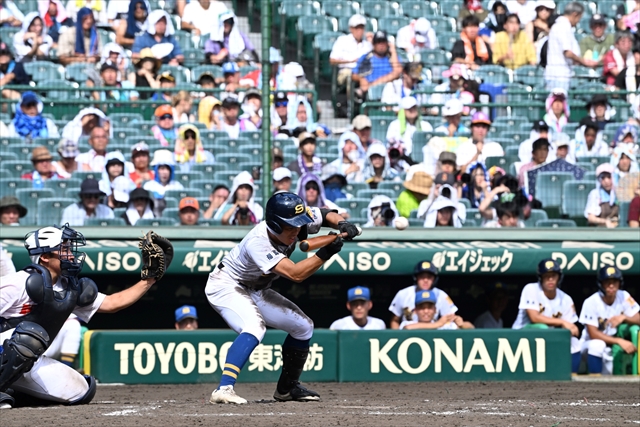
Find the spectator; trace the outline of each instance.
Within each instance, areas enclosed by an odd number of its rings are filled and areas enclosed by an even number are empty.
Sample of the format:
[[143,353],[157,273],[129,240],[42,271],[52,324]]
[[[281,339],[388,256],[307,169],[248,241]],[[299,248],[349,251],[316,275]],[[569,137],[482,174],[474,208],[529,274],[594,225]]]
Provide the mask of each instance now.
[[[157,73],[161,66],[161,61],[154,56],[150,48],[141,49],[140,56],[134,61],[135,71],[129,73],[128,79],[131,84],[135,87],[152,88],[157,89],[160,87],[160,83],[157,79]],[[149,91],[144,91],[139,93],[140,99],[149,99],[153,94]]]
[[614,48],[606,52],[602,60],[603,66],[603,79],[607,85],[614,85],[617,77],[623,69],[635,66],[635,59],[632,50],[634,38],[632,34],[627,32],[618,32],[615,37],[615,43]]
[[52,165],[57,174],[63,179],[71,178],[73,173],[81,170],[80,164],[76,161],[76,157],[80,155],[77,142],[63,139],[58,143],[57,151],[60,157],[60,161],[54,162]]
[[398,197],[396,202],[397,204],[399,215],[409,219],[411,211],[418,209],[421,201],[427,198],[431,192],[431,188],[433,184],[433,180],[432,176],[422,171],[419,170],[412,173],[408,173],[403,185],[405,189]]
[[634,95],[630,103],[630,112],[631,114],[628,120],[627,124],[634,126],[632,127],[640,128],[640,95]]
[[[520,162],[527,163],[532,160],[532,145],[534,141],[541,138],[549,140],[552,135],[550,131],[549,125],[543,120],[539,120],[534,123],[529,138],[521,143],[520,144],[518,154]],[[551,150],[554,146],[550,146],[550,157],[554,155]]]
[[13,0],[3,0],[2,5],[0,17],[0,26],[15,27],[19,27],[25,19],[23,14],[15,4]]
[[213,96],[206,96],[200,100],[198,107],[198,122],[204,124],[207,129],[217,129],[220,123],[221,109],[222,102]]
[[456,313],[458,309],[447,293],[436,287],[439,279],[439,273],[437,267],[429,260],[425,260],[418,263],[413,270],[413,284],[398,291],[388,309],[392,314],[390,322],[390,329],[398,329],[403,321],[415,321],[418,319],[414,310],[416,303],[416,292],[429,291],[435,298],[435,304],[436,312],[434,316],[436,320],[444,316]]
[[58,44],[58,58],[61,64],[65,66],[77,62],[97,63],[100,57],[100,53],[102,49],[95,22],[94,16],[90,9],[85,7],[78,11],[75,27],[69,27],[61,34]]
[[571,335],[572,372],[577,372],[580,356],[579,328],[575,324],[578,320],[574,303],[571,297],[560,289],[563,276],[562,270],[556,260],[549,259],[539,261],[537,272],[538,279],[537,283],[530,283],[523,288],[520,299],[518,315],[512,327],[514,329],[530,328],[536,325],[546,325],[545,328],[550,327],[568,329]]
[[[634,228],[640,228],[640,195],[638,194],[638,190],[636,190],[636,196],[632,200],[629,206],[628,215],[628,223],[629,227]],[[0,207],[2,204],[0,201]]]
[[[466,66],[461,64],[452,64],[450,68],[442,73],[442,77],[448,79],[435,87],[429,103],[436,105],[443,105],[452,98],[460,98],[461,93],[463,92],[466,81],[471,78],[470,74]],[[439,113],[439,107],[432,107],[430,114],[435,115]]]
[[603,131],[608,123],[614,122],[612,120],[616,113],[616,111],[609,102],[607,95],[603,94],[595,94],[587,104],[586,108],[588,115],[581,120],[581,124],[590,119],[598,125],[598,131]]
[[[226,5],[222,1],[200,0],[190,1],[184,8],[183,14],[181,16],[181,29],[190,31],[192,35],[199,36],[205,36],[210,34],[214,30],[218,29],[218,23],[222,23],[229,19],[235,19],[235,15],[227,9]],[[233,18],[227,18],[228,14]],[[236,22],[232,20],[232,25]],[[225,31],[226,35],[230,32]]]
[[207,27],[212,29],[210,40],[207,40],[205,44],[205,55],[211,64],[218,65],[228,62],[234,62],[244,52],[250,52],[255,59],[257,59],[257,54],[253,45],[249,39],[238,27],[236,17],[234,13],[230,11],[226,11],[219,16],[218,26],[211,27],[211,22],[217,21],[206,21]]
[[429,207],[426,213],[424,225],[425,228],[443,227],[449,227],[462,228],[462,222],[460,216],[457,211],[457,203],[448,197],[438,196]]
[[274,192],[291,192],[292,176],[291,171],[287,168],[283,167],[279,167],[272,172],[273,184]]
[[357,286],[348,290],[346,308],[350,311],[351,315],[334,321],[330,326],[330,330],[385,330],[386,326],[383,320],[373,317],[368,316],[369,311],[371,310],[373,305],[371,300],[369,288],[365,287]]
[[164,10],[153,10],[149,15],[147,21],[146,30],[143,34],[136,36],[132,49],[132,59],[135,60],[140,57],[140,52],[145,48],[151,48],[155,56],[161,59],[164,64],[175,66],[180,64],[184,60],[184,56],[180,47],[174,36],[175,30],[170,16]]
[[501,329],[504,327],[503,323],[502,314],[507,307],[509,300],[507,293],[502,283],[496,283],[492,290],[486,295],[486,303],[489,309],[477,317],[474,322],[475,329]]
[[72,226],[84,226],[86,218],[109,219],[114,218],[114,213],[109,207],[101,203],[101,199],[106,195],[100,190],[98,181],[92,178],[87,178],[82,183],[79,195],[81,201],[70,205],[64,209],[60,223]]
[[587,218],[589,225],[610,228],[615,228],[618,226],[619,210],[615,195],[615,186],[613,182],[614,167],[610,163],[600,164],[596,170],[596,175],[597,179],[596,186],[589,194],[584,213],[585,218]]
[[177,93],[173,94],[172,99],[172,104],[173,108],[172,110],[174,118],[174,123],[191,123],[195,122],[195,116],[191,112],[193,105],[193,99],[189,93],[189,92],[183,90]]
[[77,21],[81,19],[82,9],[89,9],[92,13],[95,21],[101,26],[107,26],[108,22],[107,13],[106,15],[107,7],[105,7],[105,2],[98,0],[69,0],[66,5],[66,9],[71,19],[77,22]]
[[490,157],[501,157],[505,155],[504,151],[501,145],[495,142],[486,141],[485,139],[488,133],[492,123],[488,116],[483,112],[479,111],[472,116],[471,125],[471,137],[457,147],[456,153],[459,169],[465,171],[469,165],[475,162],[479,162],[486,163],[486,159]]
[[610,33],[607,33],[607,22],[606,17],[599,13],[593,15],[590,19],[590,25],[591,33],[581,39],[579,44],[581,52],[583,58],[598,61],[602,60],[606,53],[610,51],[614,44],[614,34]]
[[458,137],[470,135],[470,129],[463,125],[461,120],[462,118],[464,106],[462,101],[456,98],[447,100],[442,110],[442,115],[446,123],[439,126],[434,130],[436,134],[447,137]]
[[617,187],[622,179],[630,174],[637,173],[639,170],[638,161],[631,145],[632,144],[619,144],[612,152],[610,163],[614,168],[613,179],[613,184]]
[[481,162],[477,162],[471,164],[465,169],[469,177],[469,183],[462,188],[462,197],[469,200],[471,208],[478,208],[485,197],[489,197],[490,190],[489,185],[489,175],[485,165]]
[[[631,65],[627,64],[616,77],[614,85],[617,89],[632,92],[640,92],[640,45],[636,45],[632,50],[633,58],[633,62]],[[630,95],[627,99],[640,99],[640,96],[636,95]]]
[[377,31],[372,38],[373,48],[371,52],[364,55],[359,59],[352,73],[352,80],[359,85],[359,90],[356,94],[359,98],[364,99],[364,94],[368,91],[369,87],[390,82],[397,79],[400,75],[402,71],[402,65],[397,56],[396,50],[394,45],[388,41],[387,34],[383,31]]
[[536,16],[536,10],[537,2],[533,0],[507,0],[505,3],[507,7],[509,14],[517,14],[519,17],[523,25],[525,25],[534,20]]
[[457,156],[455,153],[447,151],[442,151],[439,156],[436,171],[438,173],[446,173],[455,177],[457,173]]
[[382,144],[382,142],[378,140],[371,137],[372,122],[368,116],[361,114],[353,118],[352,125],[352,130],[359,138],[364,150],[368,150],[370,146],[377,143]]
[[378,188],[378,184],[384,181],[400,181],[399,172],[391,167],[390,160],[386,148],[381,144],[373,144],[368,148],[364,165],[363,174],[364,182],[368,184],[370,188],[374,189]]
[[399,215],[394,202],[389,197],[382,195],[376,195],[371,200],[367,208],[367,222],[363,227],[367,228],[374,227],[393,227],[395,220]]
[[[421,63],[408,62],[403,65],[403,72],[399,79],[386,83],[383,89],[381,97],[381,103],[394,105],[394,111],[397,111],[401,101],[405,97],[410,97],[414,91],[418,89],[418,85],[422,80],[422,71],[423,67]],[[414,98],[419,98],[420,100],[419,104],[427,104],[426,94],[419,94]]]
[[308,172],[320,175],[322,171],[323,164],[321,159],[315,155],[316,147],[316,138],[314,134],[307,132],[303,132],[298,136],[299,144],[298,146],[300,153],[295,161],[290,162],[287,166],[288,170],[295,172],[300,176]]
[[503,193],[500,197],[499,202],[495,209],[497,219],[491,220],[483,224],[483,227],[490,228],[525,228],[525,224],[520,218],[521,210],[515,198],[515,193]]
[[400,102],[400,109],[398,113],[398,118],[390,123],[386,135],[386,140],[390,143],[398,142],[402,144],[403,152],[409,156],[412,154],[412,142],[413,136],[416,131],[421,131],[430,132],[434,130],[429,122],[422,120],[419,112],[416,98],[409,96],[405,96]]
[[339,173],[336,167],[330,164],[324,165],[322,176],[325,193],[327,200],[334,202],[339,199],[348,199],[353,196],[342,190],[346,187],[347,183],[345,176]]
[[435,321],[437,297],[433,292],[427,291],[418,291],[415,295],[415,306],[414,310],[417,320],[405,320],[400,324],[399,329],[406,330],[431,329],[449,330],[462,329],[474,329],[474,325],[455,314],[444,315]]
[[263,218],[263,210],[259,203],[255,202],[255,190],[253,178],[249,172],[243,171],[234,178],[232,188],[228,197],[224,204],[219,207],[215,214],[214,219],[220,219],[223,225],[254,225],[260,222]]
[[182,172],[188,172],[194,164],[214,164],[215,159],[212,153],[204,149],[202,142],[200,138],[200,133],[197,127],[190,124],[180,126],[179,132],[179,137],[176,141],[174,153],[176,162],[180,167]]
[[575,148],[575,154],[576,158],[582,157],[605,156],[609,156],[609,148],[603,138],[602,133],[598,131],[598,124],[589,118],[581,122],[581,126],[576,131],[575,138],[572,144]]
[[22,63],[16,63],[13,58],[13,53],[7,44],[0,42],[0,87],[2,87],[0,92],[3,98],[13,100],[17,100],[21,98],[21,95],[19,91],[3,88],[8,85],[28,85],[32,79],[26,72]]
[[[147,18],[149,14],[148,5],[145,0],[130,0],[128,7],[128,11],[126,15],[126,19],[120,19],[119,23],[116,29],[116,42],[123,47],[129,49],[133,47],[136,37],[142,36],[146,29]],[[125,3],[123,2],[111,1],[110,6],[114,3]]]
[[42,60],[48,57],[49,51],[54,44],[53,40],[46,32],[44,28],[43,21],[38,12],[29,12],[26,16],[22,24],[22,29],[13,36],[13,43],[16,54],[16,60],[22,62],[29,62],[35,60]]
[[489,12],[483,8],[482,0],[463,0],[462,8],[460,7],[457,19],[458,22],[462,22],[466,17],[470,16],[474,16],[481,22],[485,20],[488,16]]
[[565,6],[564,14],[557,19],[549,33],[546,66],[544,74],[547,90],[563,89],[566,93],[569,89],[572,72],[572,66],[574,63],[593,68],[597,66],[600,62],[590,59],[585,59],[580,56],[580,48],[578,42],[575,37],[573,28],[579,23],[584,12],[584,5],[576,1],[572,1]]
[[[548,159],[549,161],[553,161],[553,158],[558,159],[564,160],[569,163],[574,164],[576,163],[575,154],[571,148],[571,142],[569,136],[565,134],[561,133],[555,135],[553,142],[550,147],[550,153]],[[555,151],[554,156],[552,156],[552,151]],[[551,150],[553,146],[556,150]]]
[[[153,159],[149,165],[153,167],[154,179],[146,182],[142,187],[149,192],[156,201],[156,209],[161,212],[166,206],[164,198],[166,191],[171,190],[184,190],[183,185],[175,179],[175,163],[172,151],[164,149],[154,151]],[[165,205],[161,207],[157,205]]]
[[636,0],[634,5],[633,0],[629,0],[618,6],[616,13],[616,28],[622,31],[629,31],[633,32],[637,31],[637,26],[640,21],[640,0]]
[[178,135],[178,129],[174,123],[173,109],[168,105],[162,105],[157,107],[154,113],[156,124],[151,129],[152,134],[160,143],[164,147],[169,147],[177,141]]
[[507,17],[507,10],[506,5],[500,0],[494,2],[491,7],[491,11],[484,20],[484,28],[480,29],[479,33],[487,42],[495,40],[495,37],[497,33],[505,31],[504,27]]
[[199,203],[197,199],[192,197],[185,197],[180,200],[179,207],[179,217],[181,226],[193,226],[198,224],[200,213],[200,208]]
[[240,132],[251,131],[257,131],[257,129],[253,123],[249,120],[239,117],[240,107],[240,103],[237,97],[228,96],[222,103],[222,118],[218,127],[218,130],[226,131],[230,138],[239,138]]
[[143,142],[139,142],[132,147],[131,156],[131,161],[133,165],[133,170],[129,173],[129,177],[134,183],[140,189],[144,183],[155,179],[155,172],[149,169],[150,163],[150,151],[148,145]]
[[100,66],[106,62],[109,61],[116,65],[118,74],[117,77],[118,81],[126,80],[128,70],[131,63],[129,56],[119,44],[112,42],[110,42],[105,44],[102,50],[100,61]]
[[91,88],[96,84],[108,89],[104,91],[92,91],[91,96],[94,100],[104,101],[133,101],[138,100],[139,96],[138,92],[134,90],[134,84],[127,80],[121,82],[119,78],[119,72],[117,64],[107,59],[100,67],[100,82],[95,82],[90,79],[87,80],[86,85]]
[[91,148],[88,152],[80,154],[76,157],[76,161],[81,171],[85,171],[102,172],[105,162],[105,157],[109,140],[107,132],[100,127],[93,128],[88,142]]
[[336,172],[345,177],[349,183],[363,182],[364,179],[362,173],[364,166],[364,158],[365,152],[357,135],[353,132],[344,132],[341,136],[338,143],[339,157],[330,164],[336,169]]
[[[175,330],[198,330],[198,320],[196,308],[192,306],[185,305],[175,310]],[[220,2],[214,1],[215,4]]]
[[129,200],[126,211],[122,214],[122,218],[125,220],[126,224],[131,226],[136,225],[139,219],[152,219],[155,217],[154,212],[154,201],[151,197],[148,191],[142,188],[137,188],[129,193]]
[[284,167],[284,159],[282,149],[278,147],[273,147],[272,150],[272,154],[271,156],[272,160],[271,165],[271,169],[272,171],[280,167]]
[[562,131],[568,122],[570,115],[570,109],[566,90],[559,88],[554,88],[546,100],[545,104],[546,113],[543,118],[544,120],[554,132],[562,132]]
[[233,96],[237,96],[236,92],[241,88],[240,83],[240,73],[239,66],[234,62],[225,62],[222,67],[224,82],[220,85],[220,89],[222,89],[225,91],[220,93],[220,97],[224,100],[226,97]]
[[[356,14],[351,17],[348,22],[350,34],[338,37],[333,46],[329,58],[330,66],[338,66],[337,84],[341,86],[346,86],[349,90],[352,76],[352,72],[355,68],[359,59],[370,53],[374,47],[371,45],[372,35],[368,33],[365,38],[366,17]],[[348,92],[348,98],[351,93]]]
[[478,35],[480,22],[477,16],[473,15],[469,15],[462,20],[462,26],[461,39],[455,42],[451,51],[453,62],[465,65],[471,69],[477,69],[482,65],[487,65],[492,63],[492,54],[490,46]]
[[157,92],[152,95],[151,98],[152,101],[157,101],[170,103],[172,99],[174,92],[170,90],[176,88],[176,79],[170,71],[165,71],[160,74],[157,78],[161,92]]
[[244,95],[244,99],[241,108],[243,112],[242,117],[250,121],[259,129],[261,128],[263,111],[262,110],[262,96],[260,91],[253,88],[246,91]]
[[208,219],[213,218],[217,211],[219,207],[223,205],[229,196],[230,191],[226,186],[222,185],[217,185],[209,196],[209,206],[203,215],[203,218]]
[[288,109],[287,128],[292,136],[296,136],[303,132],[309,132],[314,134],[318,137],[323,138],[330,134],[329,128],[322,124],[315,122],[313,110],[306,97],[298,95],[288,104]]
[[327,208],[332,210],[336,210],[339,214],[346,212],[346,210],[342,209],[326,198],[323,185],[321,179],[318,175],[311,173],[304,173],[298,180],[296,192],[305,202],[306,206],[310,207]]
[[551,28],[555,22],[557,16],[555,13],[556,5],[554,1],[550,0],[538,0],[535,4],[535,16],[533,20],[525,24],[525,30],[530,40],[537,45],[548,37]]
[[28,212],[27,208],[22,205],[17,197],[13,196],[5,196],[0,199],[0,224],[5,226],[10,225],[19,225],[19,219],[25,217]]
[[621,144],[625,145],[629,145],[634,153],[638,154],[638,149],[639,147],[635,144],[638,140],[638,127],[629,123],[627,123],[620,126],[617,130],[613,141],[613,145],[617,146]]
[[117,176],[109,186],[110,193],[107,197],[107,206],[113,209],[120,208],[127,208],[128,205],[130,192],[135,188],[135,184],[126,176]]
[[428,50],[437,49],[439,46],[436,34],[429,21],[425,18],[418,18],[410,23],[410,24],[399,29],[397,34],[396,41],[397,48],[402,49],[409,55],[413,55],[423,50]]
[[507,18],[505,25],[504,24],[505,31],[496,34],[495,41],[493,45],[493,60],[495,64],[498,64],[510,69],[514,70],[525,65],[537,65],[537,60],[535,47],[524,31],[520,27],[520,21],[517,14],[510,14]]
[[106,116],[101,110],[91,107],[80,110],[73,120],[64,127],[62,133],[62,137],[77,142],[79,142],[81,138],[90,136],[94,128],[101,127],[110,134],[111,127],[109,119]]
[[273,103],[271,107],[271,129],[274,136],[280,133],[284,133],[289,136],[290,131],[286,129],[288,119],[287,115],[289,100],[286,93],[282,92],[277,92],[274,96]]
[[[125,159],[123,155],[120,151],[113,151],[106,154],[105,159],[104,168],[102,171],[102,176],[100,182],[99,181],[101,191],[108,196],[111,196],[113,185],[114,187],[116,179],[122,176],[125,180],[121,180],[120,188],[127,194],[137,186],[129,179],[128,174],[125,174]],[[128,183],[125,187],[124,183]],[[128,199],[123,201],[128,202]],[[115,207],[110,205],[113,209]]]
[[44,181],[52,179],[56,180],[61,178],[55,171],[54,167],[52,165],[52,156],[48,149],[44,146],[37,146],[32,150],[31,161],[35,170],[26,173],[21,176],[22,179],[26,179],[32,181],[32,189],[40,189],[44,188]]
[[28,142],[35,138],[59,138],[58,129],[54,122],[50,119],[45,118],[42,114],[43,108],[43,103],[35,93],[31,91],[22,92],[20,103],[15,107],[15,116],[8,128],[8,136],[15,138],[23,138]]
[[518,175],[518,180],[520,188],[525,186],[525,179],[527,171],[535,168],[547,162],[549,151],[550,144],[547,138],[540,138],[533,142],[532,147],[532,161],[521,166]]

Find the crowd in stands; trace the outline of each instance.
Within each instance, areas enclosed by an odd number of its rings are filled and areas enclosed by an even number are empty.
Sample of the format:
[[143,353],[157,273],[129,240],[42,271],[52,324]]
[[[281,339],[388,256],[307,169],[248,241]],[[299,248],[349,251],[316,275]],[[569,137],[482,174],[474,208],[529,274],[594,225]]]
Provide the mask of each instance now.
[[[228,3],[212,0],[151,1],[143,0],[36,0],[19,2],[0,0],[0,66],[2,162],[1,224],[32,224],[45,217],[48,222],[88,225],[182,224],[251,225],[262,220],[262,186],[298,193],[311,206],[328,206],[366,227],[391,227],[400,215],[418,227],[528,227],[578,222],[601,227],[638,226],[640,221],[640,182],[638,136],[640,122],[640,0],[620,4],[535,0],[442,2],[436,11],[427,3],[420,17],[399,3],[389,13],[402,24],[392,28],[365,3],[352,5],[342,33],[327,52],[329,65],[335,68],[335,97],[345,96],[354,107],[347,128],[323,119],[305,52],[299,62],[285,61],[288,40],[275,40],[266,60],[270,63],[269,88],[263,88],[259,53]],[[72,88],[83,88],[72,116],[56,121],[56,100],[48,90],[63,74]],[[272,170],[261,170],[261,133],[266,114],[270,120]],[[136,102],[153,103],[151,123],[135,112]],[[122,122],[111,106],[132,105],[132,117]],[[60,77],[45,79],[40,64],[60,66]],[[310,4],[318,17],[331,17],[329,6]],[[269,107],[261,105],[264,90],[272,92]],[[286,21],[286,1],[277,13]],[[594,94],[580,93],[584,85]]]

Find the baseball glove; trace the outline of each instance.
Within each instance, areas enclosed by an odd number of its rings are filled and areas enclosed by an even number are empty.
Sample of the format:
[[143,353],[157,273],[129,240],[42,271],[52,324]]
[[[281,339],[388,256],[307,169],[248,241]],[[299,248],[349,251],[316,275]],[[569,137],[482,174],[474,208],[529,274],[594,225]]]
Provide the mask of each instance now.
[[140,238],[139,247],[142,253],[142,260],[141,279],[155,278],[157,282],[161,279],[170,265],[174,254],[172,245],[170,241],[150,230],[144,237]]

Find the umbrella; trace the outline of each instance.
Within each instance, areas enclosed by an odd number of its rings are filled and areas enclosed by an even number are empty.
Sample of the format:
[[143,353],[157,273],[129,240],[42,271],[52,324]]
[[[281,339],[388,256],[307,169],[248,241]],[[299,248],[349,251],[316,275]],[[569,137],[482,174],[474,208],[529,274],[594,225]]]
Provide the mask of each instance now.
[[576,180],[580,180],[584,177],[585,171],[581,168],[562,159],[557,159],[557,160],[544,164],[536,168],[527,171],[525,185],[528,190],[528,192],[531,196],[535,196],[535,190],[537,175],[541,172],[571,172]]

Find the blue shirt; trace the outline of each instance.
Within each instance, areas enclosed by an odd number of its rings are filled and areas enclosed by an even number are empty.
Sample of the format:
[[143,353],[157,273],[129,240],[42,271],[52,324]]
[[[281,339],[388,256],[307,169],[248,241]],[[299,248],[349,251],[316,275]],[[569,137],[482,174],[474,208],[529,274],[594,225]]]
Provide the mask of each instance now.
[[172,36],[164,36],[160,42],[156,41],[153,35],[149,34],[148,32],[144,32],[143,34],[135,37],[134,43],[132,49],[132,53],[140,53],[141,50],[145,48],[150,48],[156,44],[165,43],[170,43],[173,45],[173,49],[171,53],[163,58],[162,57],[162,62],[166,64],[171,60],[178,56],[183,54],[179,45],[175,38]]
[[[393,72],[393,67],[388,56],[382,57],[382,58],[372,53],[362,56],[358,61],[353,71],[354,74],[358,74],[365,78],[370,84],[376,80]],[[368,61],[370,64],[369,66],[365,63],[363,68],[363,63],[367,57],[369,57]]]

